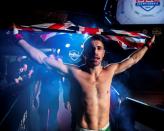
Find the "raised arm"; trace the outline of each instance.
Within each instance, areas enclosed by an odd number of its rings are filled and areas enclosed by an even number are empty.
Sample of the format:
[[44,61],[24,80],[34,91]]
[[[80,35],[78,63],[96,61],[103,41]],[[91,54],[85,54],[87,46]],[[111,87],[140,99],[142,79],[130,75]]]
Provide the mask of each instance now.
[[117,74],[122,72],[126,70],[135,64],[140,60],[141,60],[147,51],[150,46],[151,46],[155,39],[155,36],[154,36],[144,45],[146,46],[144,46],[133,53],[128,57],[122,61],[118,63],[112,65],[114,70],[114,74]]
[[33,59],[39,63],[40,64],[44,64],[54,68],[58,69],[64,73],[68,73],[68,66],[63,63],[61,59],[56,59],[52,57],[49,57],[40,50],[32,46],[21,36],[20,35],[19,33],[18,35],[18,29],[14,27],[14,31],[13,32],[16,39],[18,39],[18,42],[17,42],[31,57]]

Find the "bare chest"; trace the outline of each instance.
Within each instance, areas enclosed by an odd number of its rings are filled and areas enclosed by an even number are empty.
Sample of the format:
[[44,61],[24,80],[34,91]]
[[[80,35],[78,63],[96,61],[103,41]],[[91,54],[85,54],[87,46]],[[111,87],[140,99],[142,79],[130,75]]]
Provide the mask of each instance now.
[[75,77],[75,79],[77,82],[82,94],[87,97],[99,97],[109,94],[110,84],[111,86],[112,77],[102,74],[101,75],[97,77],[90,75],[80,75]]

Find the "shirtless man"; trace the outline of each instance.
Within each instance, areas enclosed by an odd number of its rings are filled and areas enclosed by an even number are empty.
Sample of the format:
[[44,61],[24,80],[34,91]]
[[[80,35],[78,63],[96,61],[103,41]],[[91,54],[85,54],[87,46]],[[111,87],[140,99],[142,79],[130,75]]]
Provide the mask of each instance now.
[[89,38],[85,43],[83,55],[84,55],[86,63],[82,67],[77,67],[73,65],[67,65],[63,63],[61,59],[55,59],[51,57],[48,57],[42,52],[38,49],[32,46],[25,40],[23,38],[19,33],[18,35],[18,30],[14,27],[14,33],[15,37],[19,39],[18,42],[19,45],[24,48],[24,50],[28,52],[31,57],[39,63],[47,65],[51,67],[59,70],[65,74],[72,81],[73,85],[73,90],[76,90],[76,101],[75,105],[76,121],[77,126],[76,127],[76,131],[110,131],[109,125],[110,117],[109,119],[110,107],[110,98],[109,100],[110,92],[110,87],[112,80],[113,76],[124,71],[129,68],[133,65],[137,63],[144,55],[147,51],[149,46],[151,46],[155,39],[154,35],[146,44],[146,46],[144,46],[133,53],[128,57],[122,61],[118,63],[109,64],[105,68],[101,64],[105,54],[104,43],[103,37],[99,35],[96,35]]

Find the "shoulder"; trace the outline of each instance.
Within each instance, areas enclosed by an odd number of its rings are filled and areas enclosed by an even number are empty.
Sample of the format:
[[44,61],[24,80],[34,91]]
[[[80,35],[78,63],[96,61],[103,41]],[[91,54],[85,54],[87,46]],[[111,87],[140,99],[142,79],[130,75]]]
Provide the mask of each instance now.
[[110,63],[112,64],[109,64],[103,68],[106,70],[113,70],[117,68],[118,64],[119,63]]
[[72,64],[66,64],[66,66],[67,66],[70,73],[76,72],[80,71],[82,67],[80,66],[79,66]]
[[104,67],[104,71],[111,74],[115,74],[116,70],[118,69],[118,65],[120,64],[117,63],[110,63],[112,64],[108,64],[108,65]]

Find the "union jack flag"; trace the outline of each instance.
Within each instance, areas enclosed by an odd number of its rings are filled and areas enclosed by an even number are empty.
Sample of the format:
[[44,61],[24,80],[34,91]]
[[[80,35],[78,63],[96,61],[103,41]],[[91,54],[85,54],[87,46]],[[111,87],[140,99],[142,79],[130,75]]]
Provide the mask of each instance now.
[[105,30],[101,28],[94,28],[88,27],[78,26],[69,21],[63,24],[53,23],[46,23],[34,25],[26,26],[21,25],[16,27],[20,30],[31,31],[49,31],[49,33],[44,34],[40,35],[41,39],[44,41],[45,41],[52,37],[56,37],[54,36],[58,33],[56,32],[63,32],[78,33],[92,35],[99,34],[103,35],[108,39],[113,41],[117,41],[115,42],[124,49],[137,49],[142,47],[145,43],[146,39],[149,39],[150,37],[142,33],[136,32],[131,32],[123,30],[119,30],[111,29],[107,31],[103,31]]

